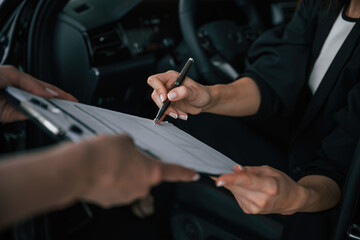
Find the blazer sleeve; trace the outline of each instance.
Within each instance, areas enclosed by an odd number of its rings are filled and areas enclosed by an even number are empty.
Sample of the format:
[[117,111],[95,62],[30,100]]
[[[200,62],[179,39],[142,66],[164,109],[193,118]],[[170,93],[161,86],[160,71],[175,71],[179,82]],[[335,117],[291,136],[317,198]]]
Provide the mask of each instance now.
[[334,180],[342,190],[348,169],[350,165],[358,142],[360,137],[360,82],[349,92],[348,99],[348,105],[344,108],[336,113],[335,118],[337,125],[335,129],[326,137],[323,139],[320,150],[319,150],[315,161],[306,166],[301,177],[308,175],[321,175],[326,176]]
[[305,83],[307,63],[309,58],[314,24],[312,20],[316,12],[316,0],[304,0],[300,7],[294,15],[291,21],[285,26],[278,27],[264,32],[252,45],[248,53],[249,66],[243,75],[253,78],[258,85],[261,95],[261,101],[260,108],[256,116],[265,116],[277,114],[288,115],[293,109],[296,104],[297,99]]

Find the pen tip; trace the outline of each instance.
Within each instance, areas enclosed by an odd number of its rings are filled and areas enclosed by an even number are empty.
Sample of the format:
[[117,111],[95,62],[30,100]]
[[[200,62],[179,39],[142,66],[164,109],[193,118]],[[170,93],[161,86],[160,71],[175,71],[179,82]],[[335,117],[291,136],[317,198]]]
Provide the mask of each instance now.
[[194,59],[193,58],[189,58],[188,62],[189,61],[194,62]]

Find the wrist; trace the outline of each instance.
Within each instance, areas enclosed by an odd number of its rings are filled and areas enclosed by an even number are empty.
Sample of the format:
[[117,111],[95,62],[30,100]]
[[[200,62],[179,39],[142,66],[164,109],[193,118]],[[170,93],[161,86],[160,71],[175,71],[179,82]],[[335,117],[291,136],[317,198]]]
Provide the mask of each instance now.
[[311,194],[311,189],[305,187],[300,184],[296,183],[296,188],[292,190],[291,191],[291,196],[286,199],[292,199],[290,200],[288,208],[281,214],[286,215],[290,215],[299,212],[304,212],[309,200],[312,193]]
[[202,112],[204,112],[215,113],[214,109],[216,106],[219,100],[220,92],[220,86],[218,83],[217,85],[205,86],[206,89],[209,95],[209,100],[207,104],[205,105],[201,111]]
[[60,172],[59,178],[64,182],[65,186],[66,192],[62,201],[65,204],[71,203],[71,202],[79,200],[90,184],[90,175],[89,170],[92,165],[90,147],[87,147],[87,141],[82,143],[68,143],[64,145],[62,150],[66,153],[64,154],[58,154],[63,160],[59,167],[63,170],[58,172]]
[[83,198],[94,183],[94,178],[96,170],[96,157],[94,157],[93,147],[91,141],[85,141],[78,144],[77,149],[77,153],[78,155],[75,160],[75,167],[76,171],[75,171],[77,175],[75,181],[77,181],[77,185],[74,190],[75,190],[74,195],[75,199],[78,200]]
[[304,177],[298,181],[298,184],[302,186],[307,192],[307,199],[304,205],[301,210],[303,212],[316,212],[325,210],[329,209],[333,207],[338,203],[340,199],[341,193],[339,186],[332,180],[326,176],[316,175],[310,175]]
[[312,195],[313,195],[313,190],[302,185],[298,183],[297,200],[295,206],[295,212],[304,212],[307,206],[308,205]]

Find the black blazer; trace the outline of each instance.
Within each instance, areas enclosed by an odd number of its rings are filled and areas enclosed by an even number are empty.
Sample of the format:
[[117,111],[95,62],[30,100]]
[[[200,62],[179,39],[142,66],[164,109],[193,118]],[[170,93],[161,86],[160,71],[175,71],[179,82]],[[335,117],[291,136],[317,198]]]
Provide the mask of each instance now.
[[302,4],[288,25],[267,31],[254,43],[249,51],[250,65],[244,74],[253,78],[258,85],[261,93],[261,103],[257,118],[270,119],[275,115],[287,118],[290,123],[289,129],[282,129],[289,132],[287,146],[289,162],[289,175],[296,179],[312,174],[328,176],[339,184],[340,188],[343,186],[347,170],[360,134],[360,23],[357,22],[333,61],[317,91],[313,97],[308,86],[308,77],[334,22],[343,6],[334,6],[330,8],[320,0],[304,0]]

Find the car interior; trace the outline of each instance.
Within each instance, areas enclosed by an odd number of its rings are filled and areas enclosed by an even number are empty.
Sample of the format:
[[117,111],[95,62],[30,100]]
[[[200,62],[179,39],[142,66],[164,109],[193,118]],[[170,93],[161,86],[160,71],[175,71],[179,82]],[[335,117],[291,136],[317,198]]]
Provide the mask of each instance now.
[[[179,71],[189,57],[193,57],[196,63],[189,73],[190,77],[204,84],[228,83],[238,78],[247,65],[246,52],[261,33],[270,28],[286,24],[296,10],[298,0],[69,0],[22,0],[0,2],[0,48],[1,64],[12,64],[25,71],[72,94],[83,103],[148,118],[154,118],[158,109],[151,99],[152,89],[145,83],[150,75],[170,70]],[[199,183],[185,184],[162,184],[151,191],[155,199],[155,215],[141,219],[133,215],[130,206],[105,209],[86,203],[77,203],[66,209],[50,212],[16,224],[7,232],[0,235],[6,239],[131,239],[220,240],[263,239],[280,239],[285,219],[278,215],[250,216],[253,221],[241,221],[244,214],[230,193],[222,189],[215,189],[205,175]],[[358,145],[339,210],[337,229],[332,230],[333,239],[360,239],[358,220],[360,147]],[[55,144],[53,140],[43,134],[30,122],[1,125],[2,144],[7,147],[6,152],[35,148]],[[12,10],[3,14],[5,7]]]

